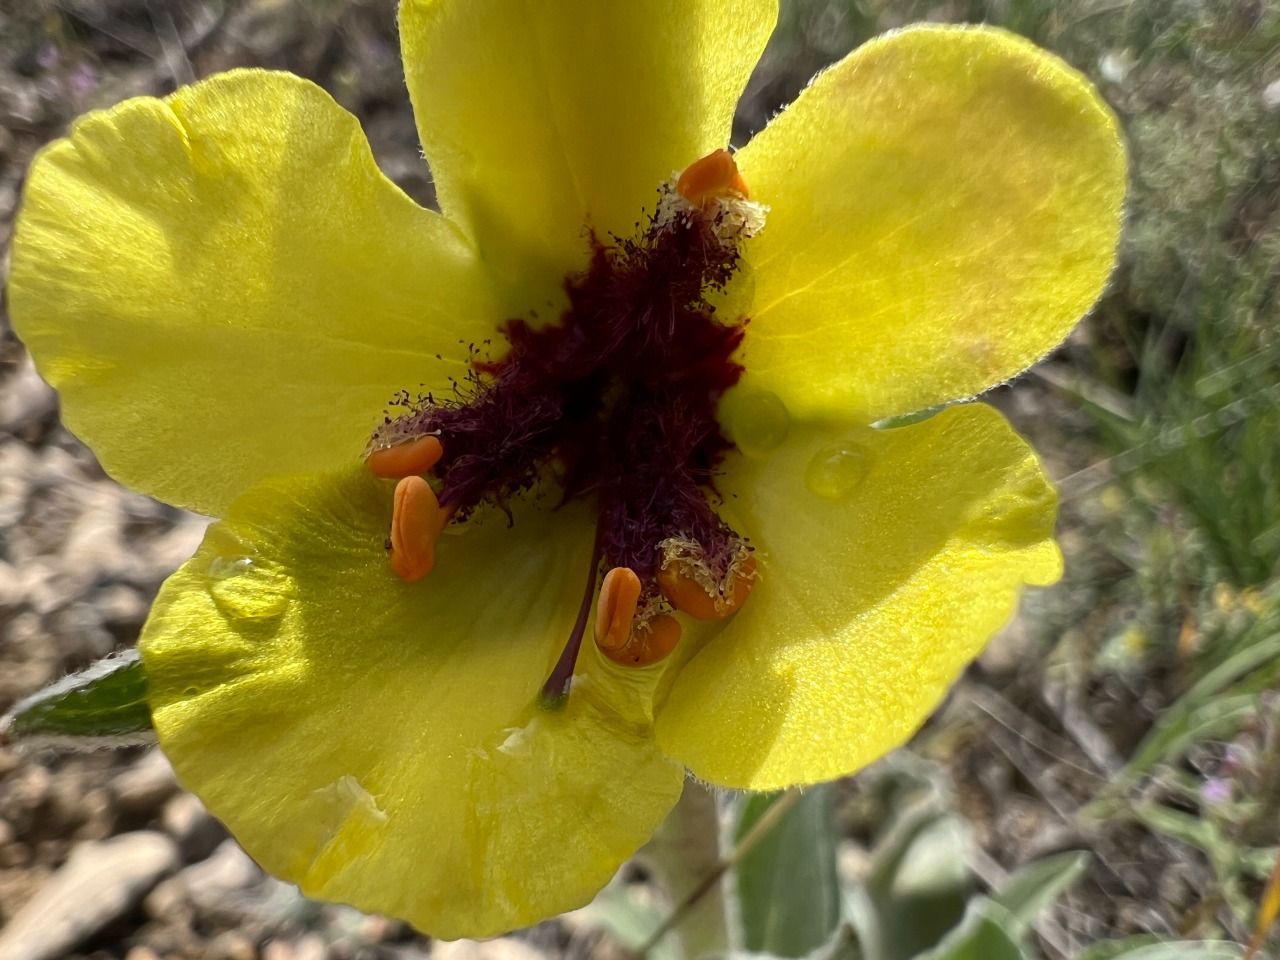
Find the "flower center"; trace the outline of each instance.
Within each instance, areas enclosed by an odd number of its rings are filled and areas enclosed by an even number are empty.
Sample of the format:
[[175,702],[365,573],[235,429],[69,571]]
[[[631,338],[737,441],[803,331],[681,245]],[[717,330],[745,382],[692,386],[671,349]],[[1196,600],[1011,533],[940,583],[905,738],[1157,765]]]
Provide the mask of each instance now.
[[721,321],[706,297],[724,286],[737,268],[740,243],[762,228],[765,208],[747,201],[747,188],[729,152],[721,149],[695,163],[661,188],[655,213],[635,237],[607,244],[593,234],[591,260],[585,271],[565,281],[569,304],[557,323],[537,327],[519,318],[500,327],[511,349],[498,360],[481,359],[473,347],[470,377],[450,398],[401,399],[409,412],[387,422],[372,436],[365,462],[376,475],[397,481],[390,544],[392,568],[407,582],[426,576],[435,564],[435,541],[449,522],[463,522],[483,503],[499,506],[552,477],[566,499],[593,500],[598,519],[589,579],[576,626],[543,695],[553,703],[566,695],[602,565],[606,571],[598,593],[595,642],[615,662],[641,666],[662,660],[677,644],[681,631],[673,610],[701,619],[722,619],[743,605],[756,574],[751,547],[716,514],[711,502],[718,466],[732,448],[715,416],[720,397],[739,380],[743,368],[732,358],[744,336],[746,320]]

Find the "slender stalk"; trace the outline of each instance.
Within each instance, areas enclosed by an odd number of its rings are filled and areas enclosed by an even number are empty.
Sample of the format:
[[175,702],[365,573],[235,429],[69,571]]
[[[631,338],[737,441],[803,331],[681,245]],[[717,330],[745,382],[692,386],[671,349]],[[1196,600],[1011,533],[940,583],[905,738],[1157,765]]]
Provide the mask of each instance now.
[[545,682],[540,695],[540,702],[545,709],[555,710],[563,707],[567,699],[574,671],[591,610],[602,552],[602,532],[597,525],[586,586],[575,625],[559,659]]
[[709,893],[713,891],[727,872],[739,864],[744,857],[776,826],[801,797],[799,789],[792,788],[774,802],[742,838],[729,856],[719,859],[683,897],[674,907],[671,913],[636,951],[637,957],[642,959],[668,934],[685,921]]

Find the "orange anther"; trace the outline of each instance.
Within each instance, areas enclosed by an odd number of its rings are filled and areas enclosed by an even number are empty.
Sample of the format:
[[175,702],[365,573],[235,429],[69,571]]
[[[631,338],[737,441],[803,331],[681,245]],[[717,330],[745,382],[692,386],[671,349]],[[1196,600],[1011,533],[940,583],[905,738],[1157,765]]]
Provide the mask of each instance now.
[[722,596],[714,597],[678,564],[666,565],[657,575],[658,586],[665,598],[678,610],[700,620],[717,620],[724,619],[738,610],[746,600],[754,584],[756,567],[755,556],[748,556],[734,573],[732,583]]
[[418,476],[409,476],[400,480],[395,489],[391,530],[391,549],[390,560],[393,571],[404,581],[411,583],[421,579],[431,572],[435,559],[435,544],[448,518],[447,513],[441,509],[437,496],[427,481]]
[[749,195],[747,184],[739,172],[735,161],[728,150],[721,148],[691,164],[678,178],[677,190],[690,204],[700,207],[716,199],[727,197],[746,199]]
[[595,637],[597,645],[608,655],[625,647],[631,635],[631,629],[641,591],[641,583],[635,571],[625,567],[614,567],[607,572],[602,582],[597,603],[597,615],[595,625]]
[[626,666],[646,666],[660,661],[674,649],[681,636],[681,627],[673,616],[659,615],[643,623],[635,624],[635,616],[642,589],[640,578],[630,568],[616,567],[606,573],[600,589],[595,627],[596,646],[611,660]]
[[670,615],[661,614],[644,623],[634,625],[626,644],[618,649],[602,649],[606,656],[617,663],[628,666],[648,666],[660,661],[670,654],[680,640],[682,629],[678,621]]
[[443,454],[443,448],[438,436],[426,435],[375,451],[366,458],[365,462],[374,475],[386,479],[399,479],[427,473],[439,460]]

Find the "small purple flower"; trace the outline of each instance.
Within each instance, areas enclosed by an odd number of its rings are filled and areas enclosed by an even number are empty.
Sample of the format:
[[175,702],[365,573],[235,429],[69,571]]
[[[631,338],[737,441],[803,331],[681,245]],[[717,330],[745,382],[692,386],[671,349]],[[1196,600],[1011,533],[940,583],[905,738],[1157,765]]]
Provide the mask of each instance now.
[[98,87],[100,78],[95,68],[88,64],[82,63],[77,65],[71,74],[68,83],[73,98],[83,100]]
[[1214,806],[1231,801],[1233,794],[1233,786],[1230,780],[1219,778],[1214,778],[1206,781],[1201,788],[1201,799],[1206,806]]

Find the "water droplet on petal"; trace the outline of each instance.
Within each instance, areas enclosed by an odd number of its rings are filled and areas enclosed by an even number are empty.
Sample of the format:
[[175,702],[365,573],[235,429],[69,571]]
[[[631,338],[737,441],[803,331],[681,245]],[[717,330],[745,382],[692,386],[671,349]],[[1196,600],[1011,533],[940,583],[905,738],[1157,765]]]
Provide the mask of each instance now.
[[280,590],[274,577],[263,571],[251,556],[214,555],[205,570],[210,580],[208,588],[210,594],[224,615],[233,619],[265,620],[281,616],[289,604],[289,596]]
[[210,592],[221,611],[229,617],[240,619],[264,620],[281,617],[289,603],[289,598],[261,583],[247,583],[238,579],[214,582],[210,587]]
[[213,579],[225,579],[237,576],[252,570],[254,565],[253,559],[247,556],[229,557],[216,554],[209,562],[206,572]]
[[767,455],[779,446],[786,437],[790,426],[790,414],[780,397],[776,393],[765,391],[754,391],[733,399],[728,426],[733,440],[744,455],[757,457]]
[[849,441],[842,441],[822,447],[810,460],[805,473],[805,483],[808,490],[814,494],[825,499],[837,500],[845,498],[855,491],[865,479],[869,471],[873,457],[867,448]]

